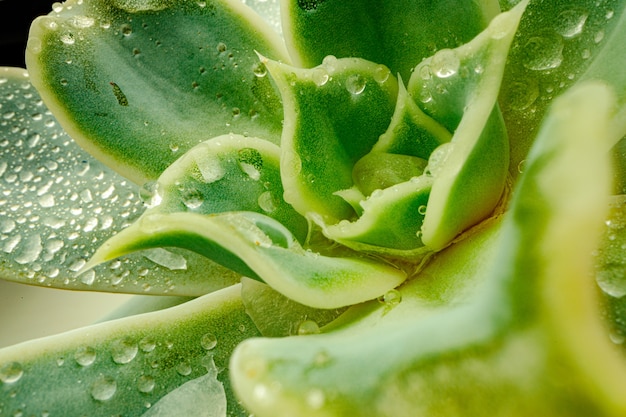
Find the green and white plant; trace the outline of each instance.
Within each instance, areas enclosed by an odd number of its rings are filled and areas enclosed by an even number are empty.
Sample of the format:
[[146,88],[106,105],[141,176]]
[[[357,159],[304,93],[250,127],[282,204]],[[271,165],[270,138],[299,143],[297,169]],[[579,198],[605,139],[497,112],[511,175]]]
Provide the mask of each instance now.
[[0,349],[0,416],[307,416],[626,416],[626,234],[624,137],[626,133],[626,2],[622,0],[385,0],[69,0],[33,22],[26,52],[27,69],[0,68],[0,276],[6,280],[54,288],[138,294],[131,302],[96,325]]

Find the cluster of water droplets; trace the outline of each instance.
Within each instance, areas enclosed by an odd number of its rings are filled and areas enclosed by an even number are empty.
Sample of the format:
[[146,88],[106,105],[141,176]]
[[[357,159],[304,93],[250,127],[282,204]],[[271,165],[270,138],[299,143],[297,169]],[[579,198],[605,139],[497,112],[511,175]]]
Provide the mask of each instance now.
[[137,219],[145,209],[138,188],[90,157],[67,136],[43,104],[26,78],[17,85],[8,78],[0,76],[0,93],[4,99],[0,112],[0,130],[4,133],[0,140],[0,249],[6,276],[42,285],[82,289],[109,289],[113,286],[139,292],[154,289],[167,292],[176,288],[171,278],[157,276],[170,271],[186,269],[187,263],[183,255],[164,250],[130,256],[81,274],[77,275],[98,246],[111,236]]
[[[37,401],[21,402],[28,399],[30,394],[24,389],[40,372],[53,373],[62,369],[67,378],[77,378],[77,384],[69,384],[67,390],[86,390],[92,401],[102,404],[108,404],[114,408],[126,407],[126,403],[116,404],[114,400],[119,391],[123,389],[126,400],[142,403],[145,408],[150,408],[168,389],[172,389],[172,381],[180,385],[204,372],[202,368],[213,361],[213,357],[218,347],[218,338],[212,333],[205,333],[190,338],[180,345],[174,341],[158,337],[151,334],[143,336],[125,336],[114,338],[105,344],[84,344],[59,352],[56,359],[42,358],[33,363],[27,362],[10,361],[0,364],[0,390],[13,392],[8,396],[0,399],[0,415],[10,412],[21,413],[28,409],[28,413],[44,405]],[[194,353],[185,359],[179,355],[192,349]],[[44,415],[49,411],[43,411]]]
[[569,86],[580,76],[579,69],[581,61],[588,60],[601,47],[604,40],[607,27],[613,23],[614,9],[610,0],[599,0],[594,2],[589,2],[590,8],[574,7],[562,8],[550,22],[543,22],[528,32],[528,36],[516,40],[512,47],[512,56],[517,58],[526,70],[523,77],[508,80],[504,87],[508,106],[512,111],[528,113],[532,118],[536,105],[542,107],[560,92]]

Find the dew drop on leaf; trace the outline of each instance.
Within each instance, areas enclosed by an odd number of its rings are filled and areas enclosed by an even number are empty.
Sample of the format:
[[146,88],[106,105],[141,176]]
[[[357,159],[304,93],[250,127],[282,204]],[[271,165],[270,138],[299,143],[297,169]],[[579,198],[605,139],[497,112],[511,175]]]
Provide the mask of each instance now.
[[181,361],[176,367],[176,372],[182,376],[187,376],[191,374],[192,370],[191,365],[186,361]]
[[100,375],[92,385],[90,392],[91,395],[94,400],[103,402],[111,399],[114,395],[117,389],[117,385],[116,380],[109,376]]
[[207,350],[211,350],[215,348],[217,345],[217,339],[215,335],[213,334],[208,333],[208,334],[203,335],[200,342],[202,347]]
[[455,51],[450,49],[441,49],[432,58],[430,64],[431,71],[439,78],[447,78],[453,76],[458,72],[460,64],[460,60]]
[[147,336],[140,340],[139,344],[138,345],[142,352],[147,353],[152,352],[156,347],[156,343],[155,339],[149,336]]
[[366,87],[366,81],[364,77],[359,74],[351,74],[347,79],[345,84],[347,91],[354,95],[358,95],[362,94]]
[[558,23],[556,29],[557,32],[566,38],[572,38],[581,34],[589,14],[585,10],[579,9],[568,9],[570,10],[565,10],[560,13],[557,18]]
[[5,364],[0,367],[0,381],[6,384],[11,384],[16,382],[20,380],[24,373],[22,365],[18,362],[11,362],[6,364]]
[[127,364],[131,362],[136,356],[138,351],[138,345],[133,341],[129,339],[121,339],[114,342],[111,347],[111,354],[114,362],[118,364]]
[[92,347],[88,346],[84,346],[78,348],[74,354],[74,360],[81,366],[86,367],[91,365],[95,362],[97,355],[97,351]]
[[539,36],[531,37],[525,44],[522,51],[525,55],[524,66],[529,69],[539,71],[553,69],[558,67],[562,64],[563,57],[562,53],[564,45],[561,36],[551,33],[546,33]]
[[275,211],[277,207],[273,196],[270,191],[266,191],[259,195],[258,200],[258,205],[263,211],[267,213],[271,213]]
[[138,378],[137,383],[137,388],[140,392],[144,393],[148,393],[152,392],[155,386],[155,378],[149,375],[143,375]]
[[144,251],[144,256],[151,261],[170,270],[187,270],[187,261],[184,256],[167,250],[162,248],[155,248]]
[[316,334],[320,333],[320,329],[318,324],[315,321],[311,320],[304,320],[299,324],[298,329],[298,335],[307,335]]

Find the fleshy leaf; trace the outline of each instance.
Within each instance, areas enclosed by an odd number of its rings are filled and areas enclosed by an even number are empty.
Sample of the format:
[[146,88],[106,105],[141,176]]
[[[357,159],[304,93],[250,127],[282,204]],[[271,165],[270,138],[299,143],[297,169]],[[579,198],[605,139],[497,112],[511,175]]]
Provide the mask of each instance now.
[[269,217],[249,212],[226,213],[207,216],[188,213],[158,214],[150,215],[113,237],[98,250],[85,269],[131,252],[155,247],[174,246],[195,251],[246,276],[262,280],[282,294],[304,305],[319,308],[337,308],[375,298],[398,285],[406,278],[406,273],[392,265],[356,254],[351,257],[344,256],[335,258],[304,250],[285,227]]
[[280,99],[254,51],[258,51],[276,59],[287,60],[282,42],[271,28],[251,10],[238,1],[214,0],[200,2],[193,0],[174,0],[163,2],[124,0],[71,0],[55,8],[52,13],[33,22],[27,49],[27,66],[35,85],[64,128],[77,142],[97,158],[139,184],[152,180],[189,148],[212,137],[232,132],[248,134],[279,142],[282,114]]
[[[511,174],[516,178],[523,169],[526,156],[537,134],[539,126],[551,102],[571,86],[584,79],[600,79],[613,84],[619,101],[618,105],[623,108],[625,86],[622,68],[626,65],[626,58],[622,52],[622,45],[626,30],[625,2],[621,0],[611,0],[599,2],[595,0],[570,0],[566,2],[534,1],[529,4],[527,13],[523,16],[508,59],[499,100],[507,127],[511,144]],[[622,166],[624,142],[620,149],[616,149],[616,161]],[[621,177],[616,186],[617,192],[622,193],[624,189]],[[623,179],[626,175],[620,174]]]
[[[0,94],[3,117],[0,121],[0,274],[3,279],[41,286],[78,290],[199,296],[239,281],[240,276],[192,252],[176,249],[159,249],[152,252],[130,255],[106,266],[100,266],[85,274],[77,276],[77,272],[93,254],[97,246],[138,218],[144,212],[144,203],[141,199],[139,188],[100,163],[76,145],[61,128],[45,106],[32,86],[25,70],[13,68],[0,68]],[[206,275],[211,275],[213,279],[207,280]]]
[[229,415],[246,415],[231,391],[227,370],[230,353],[240,341],[259,334],[246,313],[240,298],[240,285],[236,285],[173,308],[99,324],[67,333],[24,343],[0,350],[0,408],[4,414],[79,416],[141,415],[173,391],[190,381],[207,375],[207,371],[215,373],[215,367],[220,370],[214,383],[223,384],[228,404]]
[[[437,415],[474,417],[498,415],[621,416],[626,412],[623,388],[626,384],[626,365],[605,334],[590,276],[592,255],[606,211],[606,199],[610,188],[609,157],[603,144],[610,142],[611,92],[602,84],[585,85],[555,101],[537,141],[496,239],[483,241],[483,246],[468,243],[474,239],[481,240],[484,230],[444,250],[421,272],[427,279],[431,268],[438,268],[430,282],[444,292],[435,298],[454,299],[445,293],[450,289],[459,296],[456,283],[469,276],[477,279],[452,305],[420,303],[425,283],[418,279],[407,283],[396,293],[395,304],[382,313],[379,305],[366,316],[361,305],[360,319],[320,335],[274,339],[254,339],[245,341],[236,349],[231,362],[232,385],[247,407],[257,416],[375,416],[413,417]],[[444,280],[451,279],[456,285],[439,286],[442,269],[449,268]],[[484,257],[478,261],[471,256],[472,248]]]
[[281,173],[285,190],[285,200],[294,206],[297,211],[306,216],[312,213],[323,217],[329,223],[335,223],[342,219],[353,218],[354,212],[350,205],[335,193],[353,186],[352,171],[355,163],[368,152],[387,128],[394,110],[398,90],[397,81],[386,67],[356,58],[337,59],[329,56],[322,65],[312,69],[302,69],[272,61],[263,60],[278,85],[284,102],[285,118],[281,144]]
[[475,37],[499,11],[497,0],[483,0],[470,2],[461,0],[441,2],[405,0],[353,0],[349,1],[323,0],[281,0],[284,35],[292,56],[301,65],[308,67],[319,65],[325,56],[334,55],[339,58],[357,57],[387,65],[394,72],[408,79],[412,68],[422,60],[440,49],[457,47]]
[[243,277],[242,282],[242,300],[246,308],[246,312],[251,318],[262,335],[266,337],[279,337],[320,332],[320,328],[336,319],[347,308],[335,309],[317,309],[300,304],[280,294],[264,283]]
[[421,240],[421,229],[432,185],[432,177],[420,176],[405,182],[375,192],[366,199],[360,202],[364,213],[354,222],[342,221],[335,225],[323,226],[324,234],[331,239],[357,250],[395,257],[417,259],[429,252]]
[[496,101],[510,45],[527,1],[523,1],[511,11],[498,15],[482,33],[469,43],[454,50],[441,50],[418,65],[409,82],[408,91],[417,101],[424,112],[454,133],[451,142],[441,145],[430,157],[428,172],[434,179],[422,230],[422,239],[425,245],[434,250],[439,250],[448,244],[459,234],[491,214],[502,196],[508,173],[508,140],[505,126]]
[[275,219],[289,229],[300,242],[304,242],[308,232],[308,222],[283,200],[283,190],[280,173],[280,147],[264,140],[231,134],[217,137],[197,145],[166,169],[157,182],[151,184],[153,190],[145,190],[150,197],[151,207],[144,213],[144,217],[155,213],[186,212],[209,214],[233,211],[259,212]]

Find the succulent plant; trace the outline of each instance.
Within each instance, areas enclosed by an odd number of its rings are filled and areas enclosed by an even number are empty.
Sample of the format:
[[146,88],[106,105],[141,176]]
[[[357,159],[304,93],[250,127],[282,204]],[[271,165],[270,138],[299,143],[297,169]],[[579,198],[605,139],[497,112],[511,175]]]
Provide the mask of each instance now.
[[138,294],[130,303],[93,326],[0,349],[0,416],[410,416],[626,416],[626,297],[626,236],[624,138],[626,134],[626,2],[619,0],[438,0],[68,0],[32,22],[26,53],[26,69],[0,67],[0,275],[4,280],[64,289]]

